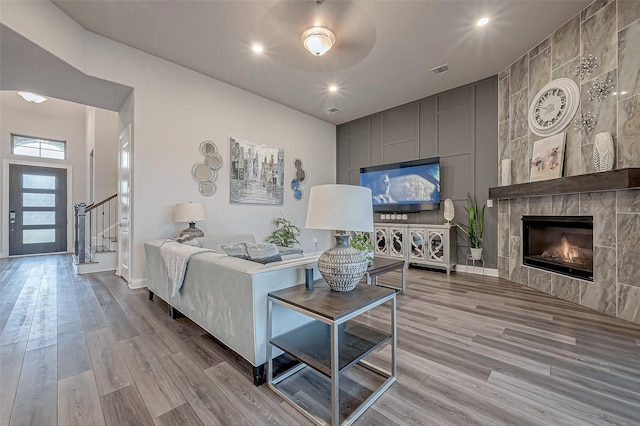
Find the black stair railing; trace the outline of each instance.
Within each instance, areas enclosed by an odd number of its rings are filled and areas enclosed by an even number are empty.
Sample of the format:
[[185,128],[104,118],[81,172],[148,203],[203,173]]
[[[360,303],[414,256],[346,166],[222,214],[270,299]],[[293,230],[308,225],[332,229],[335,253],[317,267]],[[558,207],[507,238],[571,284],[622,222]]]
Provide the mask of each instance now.
[[117,205],[117,193],[99,202],[88,205],[84,203],[78,203],[74,205],[75,254],[78,264],[83,263],[95,262],[95,253],[100,252],[113,251],[112,245],[117,242],[117,222],[118,218]]

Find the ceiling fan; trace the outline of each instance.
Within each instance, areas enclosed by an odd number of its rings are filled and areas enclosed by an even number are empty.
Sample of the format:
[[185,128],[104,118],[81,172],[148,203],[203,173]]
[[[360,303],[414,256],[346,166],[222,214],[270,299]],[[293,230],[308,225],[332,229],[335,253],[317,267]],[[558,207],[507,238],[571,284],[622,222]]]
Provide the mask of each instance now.
[[365,10],[352,1],[330,1],[320,0],[298,1],[283,0],[277,2],[266,13],[263,19],[262,34],[272,45],[272,50],[276,58],[296,68],[311,70],[332,70],[346,68],[358,62],[368,55],[375,43],[376,33],[373,23]]

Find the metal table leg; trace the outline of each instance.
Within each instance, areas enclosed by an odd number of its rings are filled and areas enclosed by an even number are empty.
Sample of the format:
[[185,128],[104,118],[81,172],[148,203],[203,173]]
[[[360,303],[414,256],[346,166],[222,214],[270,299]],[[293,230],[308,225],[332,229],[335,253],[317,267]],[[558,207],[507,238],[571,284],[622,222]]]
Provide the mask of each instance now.
[[338,350],[339,346],[338,327],[335,323],[330,324],[331,336],[331,354],[332,358],[331,367],[331,380],[332,384],[331,395],[331,422],[333,426],[339,426],[340,424],[339,410],[340,406],[339,401],[339,357]]

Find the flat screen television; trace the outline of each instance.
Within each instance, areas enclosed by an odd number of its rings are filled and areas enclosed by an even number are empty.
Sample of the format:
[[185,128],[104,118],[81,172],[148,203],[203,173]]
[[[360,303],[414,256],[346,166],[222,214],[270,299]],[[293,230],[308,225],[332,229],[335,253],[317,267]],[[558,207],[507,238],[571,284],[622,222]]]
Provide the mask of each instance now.
[[372,190],[374,212],[413,212],[438,209],[440,202],[440,164],[439,157],[360,168],[360,186],[365,186]]

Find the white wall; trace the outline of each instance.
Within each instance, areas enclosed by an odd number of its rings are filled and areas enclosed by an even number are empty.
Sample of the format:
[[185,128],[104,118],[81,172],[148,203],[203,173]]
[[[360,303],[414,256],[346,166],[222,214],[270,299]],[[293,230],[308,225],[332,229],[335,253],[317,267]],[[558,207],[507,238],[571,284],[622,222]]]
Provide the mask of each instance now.
[[[236,137],[285,148],[285,179],[293,179],[293,159],[301,158],[306,168],[308,179],[304,187],[307,193],[314,184],[335,182],[335,126],[237,88],[91,33],[86,32],[84,42],[86,53],[83,70],[89,75],[134,87],[133,102],[127,102],[120,115],[120,130],[125,126],[133,104],[133,124],[132,229],[131,278],[137,280],[144,278],[143,242],[151,239],[174,236],[185,225],[173,223],[173,204],[197,200],[205,202],[208,219],[197,225],[207,233],[254,233],[259,241],[263,239],[273,230],[270,221],[282,213],[296,225],[304,227],[308,198],[296,202],[291,191],[286,189],[284,206],[253,206],[231,205],[229,201],[229,137]],[[76,27],[74,22],[54,13],[51,20],[24,21],[32,9],[55,7],[49,3],[30,4],[23,7],[21,2],[5,6],[1,18],[6,25],[64,60],[69,53],[65,43],[79,43],[67,26]],[[202,158],[198,151],[199,142],[206,139],[214,140],[225,162],[217,182],[218,191],[213,197],[202,197],[190,175],[191,166]],[[304,231],[301,241],[306,251],[313,251],[313,237],[318,237],[321,249],[331,245],[328,231]],[[47,15],[39,11],[30,14],[36,18]],[[74,57],[73,63],[83,62]]]
[[[0,91],[0,153],[3,160],[23,161],[48,165],[67,165],[72,167],[72,193],[68,194],[73,203],[84,201],[86,196],[86,189],[85,178],[86,172],[85,147],[85,113],[84,106],[60,100],[51,99],[41,104],[33,104],[25,101],[13,91]],[[11,154],[11,133],[66,141],[67,151],[67,156],[65,160],[42,159]],[[6,206],[2,197],[0,208],[2,215],[2,225],[0,229],[0,241],[2,241],[2,254],[8,254],[7,217]],[[70,251],[73,246],[73,234],[68,232],[68,247]],[[3,193],[7,183],[3,181],[6,173],[2,173],[0,183]],[[72,218],[72,212],[68,212],[68,217]]]
[[94,156],[95,162],[94,175],[94,195],[95,201],[99,201],[117,193],[118,163],[118,149],[119,145],[118,134],[118,114],[114,112],[98,108],[95,108],[95,135]]
[[[98,202],[112,195],[117,193],[118,159],[118,114],[114,112],[87,106],[85,115],[86,121],[86,140],[87,202]],[[90,199],[91,191],[90,185],[91,181],[89,177],[90,171],[90,154],[92,150],[94,155],[93,199]]]
[[91,197],[94,194],[95,188],[94,180],[91,179],[91,163],[90,154],[95,148],[95,118],[96,110],[94,107],[86,106],[85,109],[85,168],[87,172],[87,177],[85,180],[85,191],[86,197],[85,201],[88,205],[93,202],[95,197]]

